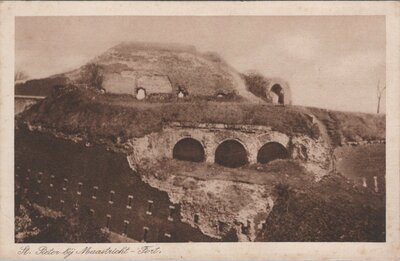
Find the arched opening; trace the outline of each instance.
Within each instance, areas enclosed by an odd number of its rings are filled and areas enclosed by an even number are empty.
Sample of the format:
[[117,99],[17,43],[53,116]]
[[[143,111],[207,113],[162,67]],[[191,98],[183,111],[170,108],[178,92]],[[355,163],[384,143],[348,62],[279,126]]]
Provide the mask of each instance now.
[[185,96],[185,94],[181,91],[179,91],[178,94],[178,98],[184,98]]
[[184,97],[188,96],[188,92],[184,87],[180,86],[178,88],[177,94],[178,98],[186,98]]
[[146,93],[145,89],[141,88],[140,87],[137,91],[136,97],[138,100],[142,100],[146,97]]
[[284,93],[283,89],[280,84],[276,84],[272,86],[271,90],[273,103],[278,104],[284,104]]
[[244,165],[248,163],[247,155],[246,150],[243,145],[239,142],[235,140],[227,140],[223,142],[217,147],[215,154],[215,162],[220,165],[233,168],[239,167]]
[[204,149],[201,143],[198,141],[192,138],[185,138],[176,143],[176,144],[173,149],[173,158],[175,159],[194,162],[200,162],[204,161],[205,157]]
[[264,164],[268,163],[276,159],[284,159],[289,157],[289,155],[287,150],[284,146],[279,143],[275,142],[270,142],[265,144],[260,148],[260,149],[257,156],[257,162]]

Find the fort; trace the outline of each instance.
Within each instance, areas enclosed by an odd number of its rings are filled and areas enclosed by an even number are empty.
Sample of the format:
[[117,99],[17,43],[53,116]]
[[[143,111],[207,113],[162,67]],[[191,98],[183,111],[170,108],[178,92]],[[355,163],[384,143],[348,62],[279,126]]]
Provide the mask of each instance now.
[[75,215],[82,214],[101,227],[135,241],[152,242],[259,241],[266,228],[268,218],[281,195],[274,191],[285,183],[305,191],[326,176],[335,176],[341,169],[358,184],[377,184],[376,194],[384,191],[384,175],[376,176],[383,171],[380,167],[366,174],[352,165],[351,155],[357,150],[360,159],[357,164],[366,165],[364,151],[376,155],[377,161],[381,163],[385,138],[385,118],[374,115],[344,113],[293,105],[289,84],[281,79],[249,74],[242,76],[215,54],[199,53],[192,47],[123,43],[110,49],[79,69],[45,79],[33,80],[16,86],[15,108],[16,118],[16,190],[31,202],[62,215]]

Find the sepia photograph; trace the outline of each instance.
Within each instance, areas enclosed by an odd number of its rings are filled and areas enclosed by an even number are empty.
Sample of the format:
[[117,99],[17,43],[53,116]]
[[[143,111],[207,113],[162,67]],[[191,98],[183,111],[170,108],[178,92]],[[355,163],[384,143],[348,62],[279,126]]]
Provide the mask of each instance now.
[[43,1],[0,2],[0,260],[400,260],[400,4],[388,1],[291,1]]
[[15,18],[15,243],[226,242],[386,242],[385,220],[386,72],[386,16],[66,16],[26,16]]

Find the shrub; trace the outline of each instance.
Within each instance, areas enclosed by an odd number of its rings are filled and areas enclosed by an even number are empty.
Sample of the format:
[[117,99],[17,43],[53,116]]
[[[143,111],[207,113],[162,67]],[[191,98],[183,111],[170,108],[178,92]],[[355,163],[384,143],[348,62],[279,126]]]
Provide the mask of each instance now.
[[266,78],[262,75],[258,73],[253,72],[251,73],[245,74],[241,74],[242,78],[244,79],[247,89],[255,95],[267,101],[268,102],[272,102],[266,95],[266,91],[269,83],[268,82]]

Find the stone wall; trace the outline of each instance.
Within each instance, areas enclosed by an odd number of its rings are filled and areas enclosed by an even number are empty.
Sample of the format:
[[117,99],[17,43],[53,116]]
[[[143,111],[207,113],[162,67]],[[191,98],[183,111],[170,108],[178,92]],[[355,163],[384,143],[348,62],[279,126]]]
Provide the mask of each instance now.
[[137,87],[135,88],[141,88],[145,89],[147,94],[160,93],[172,93],[173,89],[170,81],[167,76],[163,75],[145,75],[138,77],[137,83]]
[[116,73],[109,73],[105,75],[102,86],[107,92],[121,94],[127,94],[136,95],[138,89],[141,88],[145,89],[147,95],[157,93],[172,93],[173,89],[170,81],[167,76],[163,75],[140,75],[139,73],[130,71],[124,71],[120,74]]
[[257,154],[260,148],[265,144],[269,142],[276,142],[281,144],[289,150],[289,144],[290,138],[286,135],[282,133],[274,131],[267,127],[261,126],[234,125],[216,124],[195,124],[173,123],[168,126],[163,128],[161,132],[155,133],[139,138],[131,139],[129,144],[133,147],[133,152],[131,156],[133,162],[139,163],[143,160],[149,159],[158,160],[162,158],[173,158],[173,149],[176,143],[182,139],[190,137],[199,141],[203,146],[205,153],[206,162],[214,163],[215,152],[219,144],[226,140],[232,139],[241,143],[247,151],[249,164],[253,164],[257,162]]
[[128,94],[135,95],[136,83],[136,77],[132,75],[130,76],[121,76],[120,74],[116,73],[105,74],[103,81],[102,86],[107,92],[119,94]]

